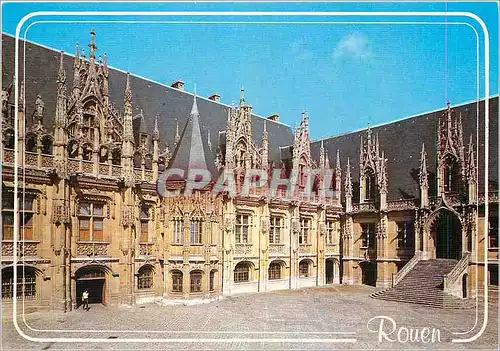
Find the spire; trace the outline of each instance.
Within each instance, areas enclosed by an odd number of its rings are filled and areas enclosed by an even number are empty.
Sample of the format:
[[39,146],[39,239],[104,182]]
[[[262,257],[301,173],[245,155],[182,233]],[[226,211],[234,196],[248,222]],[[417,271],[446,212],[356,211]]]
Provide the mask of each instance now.
[[57,84],[57,98],[56,107],[55,126],[57,127],[64,128],[66,125],[66,108],[67,110],[66,101],[66,73],[64,69],[63,62],[63,51],[61,51],[60,56],[60,61]]
[[177,119],[175,119],[176,127],[176,131],[174,139],[174,143],[176,146],[179,142],[180,140],[179,128],[179,124]]
[[476,182],[476,163],[474,149],[473,140],[473,136],[471,133],[470,137],[468,151],[468,178],[469,182]]
[[209,150],[212,151],[211,135],[210,129],[208,129],[207,134],[207,142]]
[[93,27],[92,27],[90,32],[91,40],[88,46],[90,50],[89,55],[90,60],[93,61],[95,57],[95,51],[97,50],[97,46],[95,44],[95,32]]
[[325,164],[326,160],[325,155],[324,142],[325,141],[321,140],[320,149],[320,168],[324,169],[325,168]]
[[379,167],[380,171],[379,180],[379,184],[380,192],[383,193],[387,193],[387,178],[386,163],[385,154],[383,150],[382,153],[380,160],[380,165]]
[[199,119],[200,115],[197,106],[196,95],[195,93],[190,116],[182,133],[182,136],[176,148],[173,158],[172,167],[186,170],[185,175],[187,175],[189,169],[203,169],[208,170]]
[[158,112],[155,116],[155,120],[154,129],[152,135],[152,140],[154,141],[158,141],[159,139],[158,119],[158,116],[159,118]]
[[352,196],[352,186],[351,173],[350,164],[350,160],[348,157],[347,162],[346,170],[345,189],[345,196],[351,198]]
[[239,104],[240,106],[244,106],[245,104],[244,90],[243,86],[240,91],[240,100]]
[[336,171],[340,171],[341,170],[340,157],[340,153],[338,149],[337,148],[336,159]]
[[419,176],[420,186],[423,187],[428,187],[428,175],[426,161],[426,157],[425,146],[423,142],[422,147],[421,155],[420,168]]
[[21,79],[18,95],[18,111],[20,112],[24,112],[25,94],[24,84],[24,80]]
[[262,169],[267,170],[269,166],[269,155],[268,157],[269,149],[268,139],[267,124],[267,120],[264,120],[264,127],[262,141]]
[[75,48],[74,64],[74,68],[79,68],[80,64],[80,59],[79,46],[77,42]]
[[60,56],[60,58],[58,76],[58,83],[63,84],[65,84],[66,80],[66,73],[63,64],[64,53],[61,49]]
[[327,150],[325,150],[325,157],[324,155],[325,163],[325,167],[326,169],[330,169],[330,164]]
[[80,96],[80,70],[81,62],[78,43],[76,45],[76,52],[75,54],[73,68],[74,66],[73,87],[73,92],[72,94],[74,99],[78,99]]
[[130,85],[130,75],[127,71],[126,82],[126,86],[124,96],[124,139],[126,140],[133,141],[134,137],[133,138],[133,133],[132,118],[133,120],[132,111],[132,93]]
[[191,118],[193,118],[193,116],[199,116],[198,108],[196,98],[196,92],[195,92],[193,100],[193,103],[190,115]]

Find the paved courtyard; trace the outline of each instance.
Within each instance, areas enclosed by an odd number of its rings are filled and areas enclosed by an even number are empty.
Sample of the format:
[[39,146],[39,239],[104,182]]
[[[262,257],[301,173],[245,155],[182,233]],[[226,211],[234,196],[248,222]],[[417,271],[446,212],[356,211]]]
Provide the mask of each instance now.
[[[369,294],[374,291],[369,287],[349,286],[336,286],[334,287],[287,291],[231,297],[207,304],[188,306],[159,306],[154,304],[132,307],[108,307],[92,305],[89,312],[78,310],[67,313],[36,312],[25,315],[26,325],[20,317],[19,324],[24,333],[32,337],[43,338],[101,338],[103,342],[93,343],[84,340],[68,343],[50,341],[36,342],[25,340],[14,329],[11,316],[3,315],[2,349],[216,349],[372,349],[376,348],[385,349],[498,349],[498,320],[497,305],[489,304],[490,313],[488,326],[482,336],[472,343],[451,343],[451,339],[471,337],[481,328],[482,312],[475,330],[468,334],[454,336],[453,332],[465,332],[474,327],[476,310],[444,310],[414,305],[370,299]],[[378,341],[378,334],[367,330],[367,321],[376,316],[388,316],[397,323],[397,330],[387,337],[398,340],[397,331],[402,327],[423,330],[424,327],[439,329],[441,342],[429,343]],[[391,322],[385,319],[384,330],[389,333],[392,328]],[[372,330],[380,327],[380,319],[370,324]],[[142,339],[145,344],[132,342],[126,339]],[[404,341],[406,333],[404,328],[400,335]],[[190,342],[183,339],[195,340]]]

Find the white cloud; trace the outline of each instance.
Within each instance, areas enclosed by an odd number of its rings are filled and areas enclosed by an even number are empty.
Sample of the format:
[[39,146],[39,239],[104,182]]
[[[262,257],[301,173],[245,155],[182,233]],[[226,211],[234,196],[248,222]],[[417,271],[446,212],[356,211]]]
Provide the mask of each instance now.
[[290,44],[290,53],[294,60],[298,61],[302,61],[311,59],[313,57],[313,53],[307,49],[306,42],[304,39],[298,39]]
[[340,41],[336,44],[333,55],[337,58],[344,57],[353,57],[359,59],[366,59],[373,56],[369,43],[367,39],[363,34],[355,32],[356,33],[351,33],[346,36]]

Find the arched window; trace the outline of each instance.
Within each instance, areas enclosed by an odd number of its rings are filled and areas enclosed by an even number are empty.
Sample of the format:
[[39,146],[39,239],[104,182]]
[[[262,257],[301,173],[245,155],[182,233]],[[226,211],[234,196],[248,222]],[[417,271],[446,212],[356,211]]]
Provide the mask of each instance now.
[[278,262],[271,262],[270,266],[269,264],[268,275],[268,279],[271,280],[281,279],[281,275],[282,265]]
[[41,141],[42,143],[42,151],[41,149],[42,154],[48,155],[52,155],[53,151],[53,146],[52,137],[49,135],[47,135],[43,137]]
[[120,165],[121,163],[121,153],[120,149],[116,148],[112,151],[112,164],[115,165]]
[[365,200],[366,200],[370,201],[375,200],[376,194],[376,187],[375,174],[370,170],[365,173]]
[[183,290],[183,273],[179,271],[174,271],[171,273],[172,277],[172,292],[182,292]]
[[36,273],[33,268],[27,267],[17,266],[17,281],[14,281],[13,268],[11,267],[4,268],[2,271],[2,299],[12,299],[14,295],[14,284],[18,285],[17,286],[17,297],[32,298],[36,298]]
[[145,169],[150,170],[152,169],[152,156],[150,155],[146,155],[145,158]]
[[195,219],[191,219],[190,224],[190,243],[193,244],[201,244],[202,228],[202,222],[199,220]]
[[302,260],[299,264],[299,276],[302,277],[309,277],[311,274],[310,270],[311,262],[308,260]]
[[445,164],[444,173],[444,192],[451,192],[455,193],[459,191],[460,179],[459,168],[458,164],[454,158],[449,158]]
[[36,152],[37,142],[37,138],[35,134],[28,134],[26,138],[26,144],[25,142],[26,151],[29,152]]
[[250,267],[249,263],[243,262],[241,262],[236,265],[234,272],[234,281],[235,283],[242,282],[249,282],[250,280]]
[[149,289],[153,288],[153,279],[154,273],[152,267],[148,265],[147,265],[140,268],[138,274],[138,289],[140,290]]
[[138,152],[137,151],[134,155],[133,160],[134,168],[141,168],[142,160],[142,155]]
[[82,156],[83,160],[87,161],[91,161],[92,159],[92,148],[90,144],[87,144],[83,146],[83,154]]
[[201,292],[202,290],[202,272],[200,271],[195,271],[190,273],[190,292],[193,293]]

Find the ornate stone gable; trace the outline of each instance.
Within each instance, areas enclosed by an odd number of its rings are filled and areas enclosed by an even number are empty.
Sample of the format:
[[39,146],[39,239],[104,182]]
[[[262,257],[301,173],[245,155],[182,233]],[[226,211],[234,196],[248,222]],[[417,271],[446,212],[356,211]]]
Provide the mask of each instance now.
[[443,114],[443,118],[440,118],[438,122],[438,131],[437,152],[438,168],[442,167],[447,163],[447,159],[451,157],[455,159],[460,164],[460,173],[463,178],[465,175],[465,167],[464,146],[463,141],[462,120],[461,116],[453,118],[449,102],[447,102],[447,109]]

